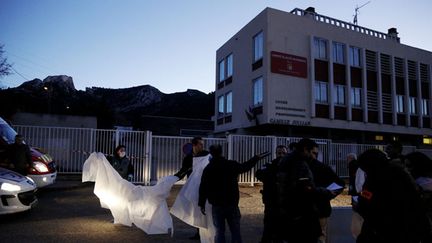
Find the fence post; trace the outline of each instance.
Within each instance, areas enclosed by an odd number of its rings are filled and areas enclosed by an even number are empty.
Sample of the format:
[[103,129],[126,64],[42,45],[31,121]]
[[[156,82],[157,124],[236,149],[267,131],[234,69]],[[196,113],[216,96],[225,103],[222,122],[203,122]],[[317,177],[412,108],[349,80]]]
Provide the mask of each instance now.
[[274,136],[269,136],[271,139],[271,145],[272,143],[271,152],[272,160],[276,159],[276,147],[280,144],[277,144],[277,138]]
[[234,147],[233,140],[233,135],[231,134],[229,134],[227,138],[228,155],[228,157],[229,160],[233,160],[233,145]]
[[333,146],[334,146],[332,141],[331,140],[326,144],[328,144],[327,148],[328,152],[328,164],[333,168],[334,172],[337,172],[337,168],[336,162],[337,164],[337,159],[334,153],[334,149],[335,150]]
[[96,150],[96,145],[95,141],[97,140],[93,139],[96,137],[95,134],[97,130],[92,128],[90,130],[90,140],[89,147],[90,147],[88,151],[90,153],[95,152]]
[[[145,178],[143,178],[146,185],[151,185],[156,184],[157,180],[156,169],[157,167],[152,164],[153,163],[152,156],[152,132],[150,131],[145,131],[145,158],[145,163],[148,167],[147,169],[147,173],[145,173],[145,165],[144,168],[144,172]],[[155,176],[154,178],[152,177]]]
[[116,147],[120,144],[119,140],[120,136],[119,137],[120,130],[116,129],[115,132],[115,147]]
[[[255,137],[252,137],[252,146],[251,153],[252,153],[251,157],[255,155]],[[253,188],[254,185],[254,174],[255,174],[253,169],[252,168],[251,173],[250,183]]]

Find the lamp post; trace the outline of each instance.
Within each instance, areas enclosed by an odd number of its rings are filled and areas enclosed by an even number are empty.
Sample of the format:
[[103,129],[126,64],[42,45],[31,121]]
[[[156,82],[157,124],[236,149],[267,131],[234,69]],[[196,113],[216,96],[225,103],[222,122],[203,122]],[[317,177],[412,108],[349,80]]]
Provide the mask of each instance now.
[[44,86],[43,89],[47,92],[48,100],[48,113],[51,114],[51,90],[48,86]]

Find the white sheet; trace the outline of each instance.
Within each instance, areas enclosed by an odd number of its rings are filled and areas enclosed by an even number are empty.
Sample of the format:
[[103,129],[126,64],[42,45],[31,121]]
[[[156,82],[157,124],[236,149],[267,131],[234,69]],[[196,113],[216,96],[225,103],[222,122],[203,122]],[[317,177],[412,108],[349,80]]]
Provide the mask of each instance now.
[[214,242],[215,230],[212,219],[212,212],[211,205],[206,201],[206,215],[202,214],[198,205],[199,188],[203,171],[209,162],[210,155],[193,158],[193,167],[192,172],[185,184],[180,191],[171,209],[171,214],[172,214],[188,224],[199,228],[201,241],[203,243],[209,243]]
[[82,181],[95,181],[94,192],[100,200],[101,206],[110,210],[114,218],[114,223],[130,226],[133,224],[144,231],[148,234],[164,234],[169,233],[173,234],[173,224],[166,201],[172,186],[179,179],[175,176],[168,176],[160,179],[155,186],[137,186],[123,179],[113,168],[102,153],[93,152],[85,162],[83,166]]
[[355,183],[355,187],[357,192],[359,193],[363,190],[363,186],[365,182],[366,176],[366,174],[362,169],[358,168],[356,172]]

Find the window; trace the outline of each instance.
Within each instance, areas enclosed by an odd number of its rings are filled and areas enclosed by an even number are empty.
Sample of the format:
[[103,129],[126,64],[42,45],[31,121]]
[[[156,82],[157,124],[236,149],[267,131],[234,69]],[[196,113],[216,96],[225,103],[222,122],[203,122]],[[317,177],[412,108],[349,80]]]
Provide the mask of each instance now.
[[353,87],[351,87],[351,105],[354,107],[361,107],[361,88]]
[[334,103],[338,105],[345,105],[345,86],[341,85],[335,85],[334,88]]
[[337,63],[344,64],[344,51],[345,45],[341,43],[335,42],[333,42],[333,61]]
[[432,143],[432,138],[428,137],[423,137],[423,144],[427,144],[431,145]]
[[360,67],[361,63],[360,58],[360,48],[351,46],[350,49],[350,64],[351,66]]
[[404,96],[402,95],[397,95],[397,99],[396,108],[397,113],[404,113]]
[[223,59],[223,60],[219,62],[219,82],[223,81],[225,78],[225,59]]
[[317,38],[315,38],[314,41],[314,52],[315,58],[320,59],[327,59],[327,41],[323,39]]
[[409,113],[412,114],[417,114],[416,103],[416,98],[414,97],[409,97]]
[[231,77],[233,74],[233,54],[231,54],[226,58],[227,66],[227,77]]
[[326,103],[328,102],[327,97],[327,86],[328,86],[326,82],[316,81],[315,84],[315,101],[319,103]]
[[226,113],[232,113],[232,92],[228,92],[226,95]]
[[422,99],[422,115],[424,116],[428,116],[429,114],[429,104],[427,99]]
[[220,115],[224,114],[224,96],[222,95],[218,97],[218,114]]
[[262,104],[263,100],[263,79],[261,76],[253,81],[253,102],[254,106],[257,106]]
[[254,43],[254,62],[259,60],[263,58],[263,43],[264,45],[263,38],[263,33],[262,31],[253,37]]

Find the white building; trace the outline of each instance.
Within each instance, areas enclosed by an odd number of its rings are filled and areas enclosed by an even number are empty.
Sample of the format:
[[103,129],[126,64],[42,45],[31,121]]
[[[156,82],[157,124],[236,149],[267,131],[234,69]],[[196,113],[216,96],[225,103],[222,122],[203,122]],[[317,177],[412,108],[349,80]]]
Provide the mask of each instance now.
[[221,47],[217,51],[215,105],[215,133],[225,133],[321,137],[354,142],[372,142],[396,139],[403,141],[412,141],[416,144],[427,143],[432,140],[427,135],[432,135],[431,122],[431,74],[432,56],[431,52],[402,44],[395,28],[390,28],[387,34],[319,14],[312,7],[305,10],[298,9],[288,12],[266,8]]

